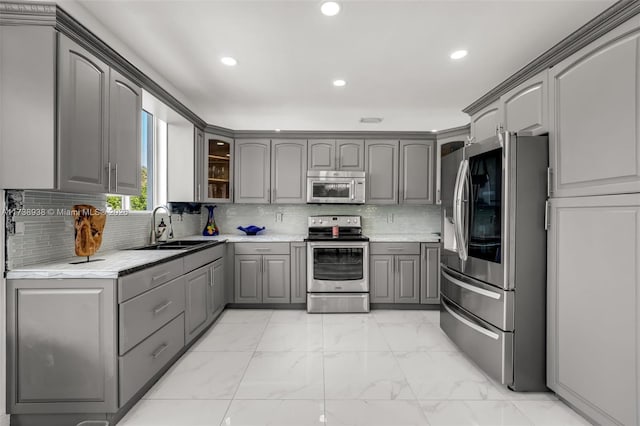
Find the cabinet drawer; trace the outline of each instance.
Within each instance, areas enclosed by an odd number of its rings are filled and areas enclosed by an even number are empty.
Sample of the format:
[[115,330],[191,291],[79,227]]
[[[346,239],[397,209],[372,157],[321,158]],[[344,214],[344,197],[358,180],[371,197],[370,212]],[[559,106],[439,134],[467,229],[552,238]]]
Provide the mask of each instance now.
[[196,269],[202,266],[212,262],[224,256],[226,244],[222,243],[214,247],[204,250],[202,250],[193,254],[189,255],[184,258],[184,272],[186,273]]
[[119,372],[120,408],[124,405],[129,399],[139,391],[146,382],[150,379],[178,353],[184,346],[184,315],[181,314],[169,323],[145,340],[133,350],[119,358]]
[[119,308],[119,331],[120,341],[119,354],[123,355],[137,344],[177,315],[185,310],[185,277],[181,277],[121,304]]
[[377,254],[384,255],[405,254],[409,254],[420,255],[420,243],[400,243],[402,242],[395,243],[386,243],[370,243],[370,254],[374,255]]
[[183,259],[177,259],[148,268],[123,277],[119,278],[118,283],[118,301],[122,302],[138,295],[148,290],[158,286],[178,277],[184,273]]
[[235,243],[235,255],[250,254],[290,254],[289,243]]

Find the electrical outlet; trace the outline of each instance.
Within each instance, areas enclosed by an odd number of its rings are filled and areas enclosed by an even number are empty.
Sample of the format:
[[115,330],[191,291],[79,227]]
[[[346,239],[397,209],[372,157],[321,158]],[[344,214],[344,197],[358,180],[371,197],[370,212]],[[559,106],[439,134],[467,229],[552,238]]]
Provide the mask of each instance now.
[[23,222],[16,222],[15,225],[15,234],[18,235],[23,235],[25,232],[25,223]]
[[283,220],[283,213],[281,212],[276,212],[276,222],[282,222]]
[[387,223],[394,223],[394,215],[393,213],[389,213],[387,216]]

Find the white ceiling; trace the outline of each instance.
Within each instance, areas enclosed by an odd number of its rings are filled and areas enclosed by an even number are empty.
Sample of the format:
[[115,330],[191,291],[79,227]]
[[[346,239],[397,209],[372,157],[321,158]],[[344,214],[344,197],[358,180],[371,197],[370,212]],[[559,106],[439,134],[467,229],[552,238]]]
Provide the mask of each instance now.
[[[84,8],[186,97],[196,113],[209,123],[240,130],[421,130],[444,129],[468,123],[468,118],[461,110],[530,61],[608,7],[615,1],[401,1],[342,1],[342,13],[332,18],[321,15],[318,0],[261,1],[133,0],[79,0]],[[470,54],[460,61],[451,61],[449,53],[464,47]],[[218,59],[227,55],[237,58],[239,64],[233,68],[222,65]],[[364,116],[385,117],[381,124],[360,124],[359,119]],[[330,83],[336,78],[346,79],[347,87],[337,88]]]

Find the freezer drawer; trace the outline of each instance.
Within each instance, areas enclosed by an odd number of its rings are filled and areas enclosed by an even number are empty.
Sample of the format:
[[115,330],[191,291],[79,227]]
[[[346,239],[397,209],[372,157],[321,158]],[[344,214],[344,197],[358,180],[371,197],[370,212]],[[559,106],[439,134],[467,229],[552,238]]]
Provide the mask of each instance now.
[[440,321],[440,327],[459,348],[465,353],[481,368],[491,377],[503,384],[510,386],[513,382],[513,345],[514,337],[512,332],[504,332],[474,317],[452,303],[446,297],[442,297]]
[[514,331],[514,291],[506,291],[454,271],[442,265],[441,270],[441,293],[457,305],[492,325],[504,331]]
[[310,313],[365,313],[369,312],[369,293],[351,294],[325,294],[321,293],[319,294],[307,294],[307,311]]

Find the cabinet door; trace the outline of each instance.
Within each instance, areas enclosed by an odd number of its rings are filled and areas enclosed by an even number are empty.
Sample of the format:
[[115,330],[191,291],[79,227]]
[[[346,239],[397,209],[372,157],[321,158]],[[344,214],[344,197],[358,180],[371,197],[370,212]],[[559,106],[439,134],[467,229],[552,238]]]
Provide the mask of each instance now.
[[234,287],[235,303],[262,303],[262,255],[236,255],[235,260]]
[[110,105],[109,124],[109,159],[113,168],[111,191],[118,194],[139,195],[141,191],[141,136],[142,92],[140,88],[112,68],[110,74],[110,94],[109,101]]
[[498,100],[475,114],[471,118],[471,135],[474,139],[475,143],[496,135],[497,127],[499,126],[501,117],[500,106],[500,101]]
[[395,257],[395,275],[396,277],[394,299],[395,303],[420,303],[420,255],[399,255]]
[[210,270],[211,277],[209,293],[209,319],[213,319],[213,317],[219,309],[225,306],[224,295],[225,279],[224,262],[224,258],[221,258],[212,263]]
[[212,278],[209,267],[203,267],[186,275],[185,314],[185,340],[187,344],[202,331],[207,324],[208,314],[208,296]]
[[364,140],[351,140],[348,139],[344,140],[336,140],[336,169],[346,171],[364,171]]
[[270,140],[260,139],[247,139],[243,140],[237,140],[235,146],[235,202],[240,203],[254,203],[265,204],[270,202]]
[[109,191],[109,176],[114,172],[109,170],[108,150],[109,110],[109,67],[103,62],[65,36],[59,36],[59,73],[58,78],[59,116],[58,162],[59,188],[67,191],[87,193],[103,193]]
[[206,134],[204,142],[204,162],[202,163],[204,176],[202,191],[203,195],[206,201],[218,203],[228,203],[232,201],[233,187],[233,157],[233,139],[216,135]]
[[78,412],[86,413],[115,412],[117,408],[117,377],[115,280],[98,279],[44,280],[9,280],[7,295],[7,337],[9,410],[12,414]]
[[207,188],[206,181],[205,167],[206,161],[205,142],[204,140],[205,136],[203,131],[197,128],[194,128],[194,142],[195,146],[194,155],[194,200],[197,202],[203,202],[205,199],[205,192]]
[[365,141],[365,154],[367,178],[366,187],[367,196],[365,202],[373,204],[398,204],[398,141],[387,140],[385,141]]
[[551,68],[549,72],[550,90],[550,160],[553,171],[553,195],[559,197],[640,192],[640,93],[638,44],[640,33],[638,19],[633,19]]
[[510,132],[526,132],[536,136],[548,132],[548,71],[546,70],[525,82],[501,97],[503,120],[504,129]]
[[425,304],[438,304],[440,301],[440,275],[439,271],[440,253],[438,245],[424,244],[421,245],[421,265],[420,278],[421,282],[420,299],[420,303]]
[[305,140],[273,140],[271,150],[271,180],[272,192],[271,203],[296,204],[306,203],[307,144]]
[[400,204],[434,204],[435,162],[435,141],[400,141],[400,194],[399,196]]
[[335,161],[336,157],[336,140],[319,139],[317,140],[308,140],[308,170],[336,170],[336,165]]
[[263,255],[263,296],[262,301],[265,303],[290,303],[290,255]]
[[370,279],[371,301],[373,303],[394,303],[394,285],[395,281],[394,276],[394,255],[370,255]]
[[548,237],[548,288],[547,385],[562,397],[590,416],[598,424],[638,425],[640,421],[638,417],[640,366],[640,325],[638,321],[640,285],[637,266],[640,255],[640,195],[630,195],[552,199],[550,231]]
[[299,242],[291,243],[291,303],[306,303],[307,280],[306,269],[306,264],[307,260],[306,255],[306,243]]

